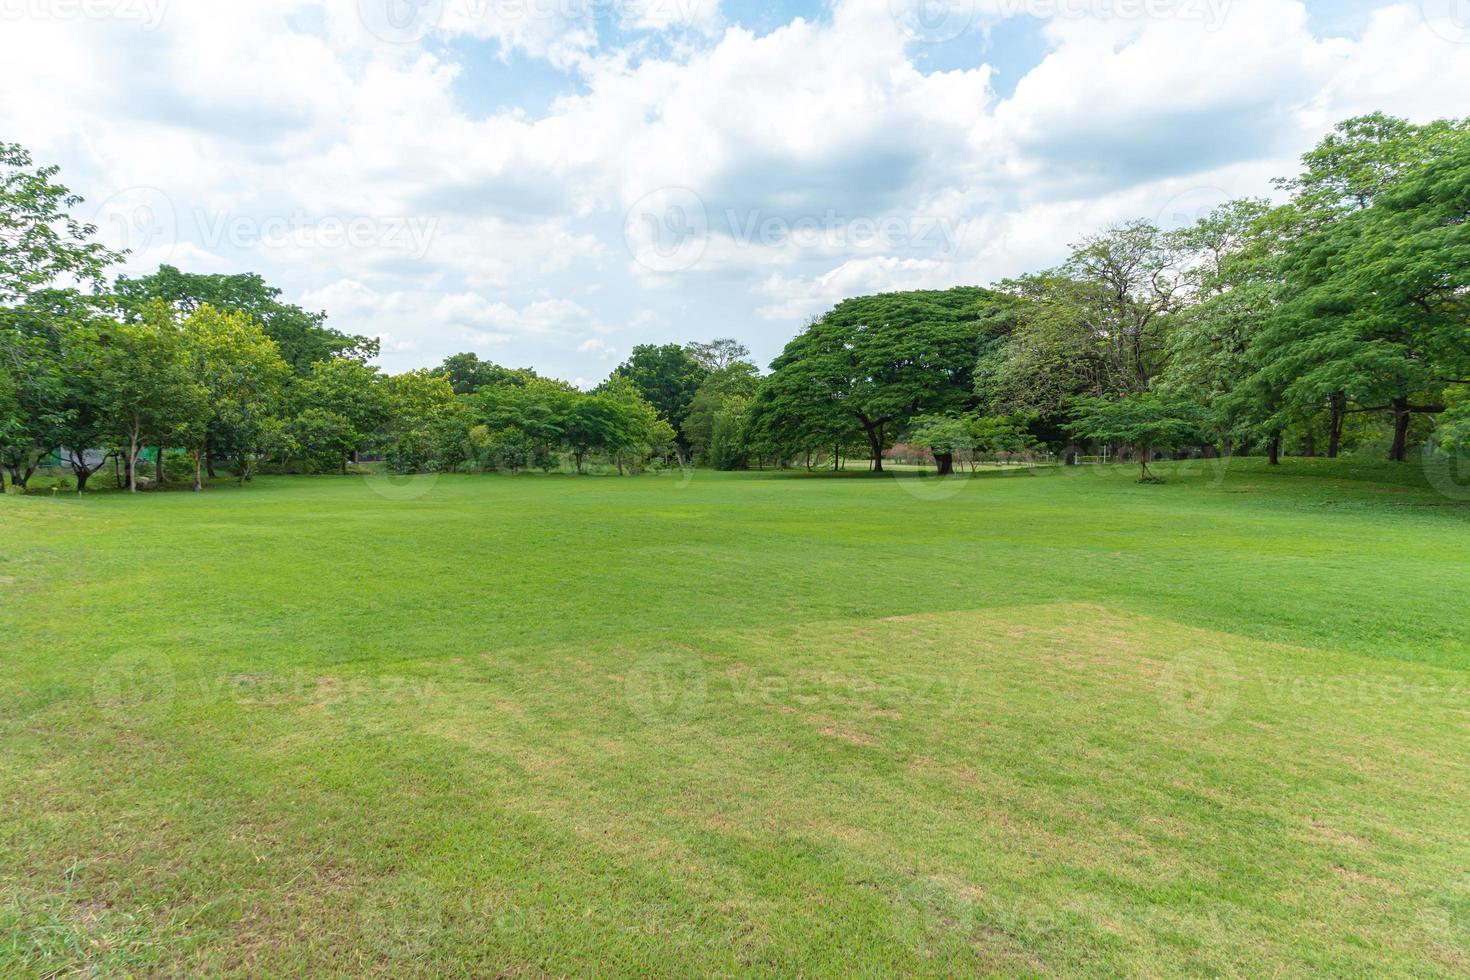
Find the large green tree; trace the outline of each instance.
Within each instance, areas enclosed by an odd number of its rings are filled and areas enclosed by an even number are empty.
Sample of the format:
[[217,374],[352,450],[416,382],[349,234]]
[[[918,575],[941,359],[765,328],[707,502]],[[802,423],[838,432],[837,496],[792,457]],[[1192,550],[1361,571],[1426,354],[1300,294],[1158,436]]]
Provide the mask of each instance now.
[[221,310],[207,304],[194,311],[183,324],[187,357],[196,380],[205,388],[210,417],[189,446],[195,463],[194,490],[203,490],[204,457],[207,443],[229,452],[237,460],[238,480],[244,484],[259,458],[282,447],[285,437],[284,413],[291,372],[277,345],[256,321],[241,313]]
[[519,376],[523,377],[535,374],[527,370],[505,368],[490,361],[483,361],[473,352],[463,352],[446,357],[438,370],[447,377],[455,394],[472,394],[483,388],[514,381]]
[[1470,130],[1464,124],[1448,130],[1436,127],[1419,134],[1425,145],[1375,187],[1369,203],[1329,221],[1312,224],[1286,251],[1280,263],[1284,298],[1254,337],[1249,353],[1255,369],[1249,385],[1256,398],[1274,406],[1273,423],[1279,428],[1312,412],[1328,400],[1340,397],[1356,411],[1387,412],[1393,428],[1389,459],[1406,460],[1411,416],[1443,411],[1445,387],[1470,383],[1470,314],[1465,295],[1470,288]]
[[714,439],[717,420],[726,413],[726,405],[733,399],[749,400],[759,386],[759,368],[747,361],[737,360],[710,372],[693,398],[680,428],[686,444],[695,458],[704,458],[709,455]]
[[18,144],[0,142],[0,306],[22,302],[30,293],[59,281],[65,286],[69,281],[100,288],[106,267],[121,256],[92,240],[96,226],[77,221],[69,212],[84,200],[56,181],[58,166],[36,167],[29,153]]
[[125,316],[135,319],[152,299],[165,301],[187,315],[207,304],[223,311],[241,313],[257,321],[278,346],[282,356],[298,376],[307,376],[315,363],[336,358],[367,360],[379,352],[377,339],[346,334],[325,325],[326,314],[280,301],[281,290],[266,283],[259,274],[247,273],[230,275],[186,273],[165,264],[155,273],[137,277],[119,276],[115,289]]
[[1076,399],[1144,392],[1169,360],[1168,338],[1172,318],[1189,300],[1188,277],[1189,265],[1179,233],[1163,231],[1149,222],[1137,221],[1119,225],[1074,245],[1066,262],[1057,268],[1003,282],[999,287],[1015,298],[1015,325],[1005,346],[985,351],[977,368],[977,393],[990,410],[1000,413],[1064,414]]
[[466,459],[469,453],[468,433],[473,423],[469,405],[457,396],[449,378],[439,371],[422,369],[385,377],[383,383],[387,412],[387,421],[382,441],[389,464],[399,471],[453,471]]
[[866,443],[874,470],[882,470],[882,453],[890,439],[918,414],[960,411],[974,403],[974,367],[984,342],[1005,320],[1012,301],[992,291],[974,286],[948,290],[890,293],[847,300],[811,324],[777,356],[750,409],[753,441],[797,450],[846,444],[855,429]]
[[297,417],[290,427],[298,442],[304,437],[314,441],[301,446],[308,456],[318,456],[330,449],[335,454],[340,471],[345,474],[349,463],[364,445],[389,420],[389,407],[379,369],[354,358],[339,357],[312,363],[310,374],[296,386]]
[[95,360],[87,367],[96,379],[98,407],[104,429],[124,454],[129,492],[138,490],[137,459],[146,445],[192,444],[201,437],[210,417],[209,392],[189,354],[188,339],[171,308],[156,303],[143,311],[136,320],[97,326],[89,347]]
[[[82,307],[82,296],[69,287],[101,288],[107,266],[122,256],[94,241],[95,227],[77,220],[69,212],[83,201],[56,180],[59,167],[36,167],[29,153],[17,144],[0,142],[0,365],[5,393],[0,409],[0,464],[22,490],[42,460],[63,445],[73,413],[74,391],[68,391],[68,374],[61,346],[63,324],[49,314],[61,309],[68,314]],[[0,491],[6,478],[0,473]]]
[[[616,368],[612,374],[628,379],[663,419],[676,428],[682,424],[690,404],[708,372],[686,347],[675,344],[656,345],[644,344],[634,347],[628,359]],[[680,437],[680,450],[687,451],[688,446]]]

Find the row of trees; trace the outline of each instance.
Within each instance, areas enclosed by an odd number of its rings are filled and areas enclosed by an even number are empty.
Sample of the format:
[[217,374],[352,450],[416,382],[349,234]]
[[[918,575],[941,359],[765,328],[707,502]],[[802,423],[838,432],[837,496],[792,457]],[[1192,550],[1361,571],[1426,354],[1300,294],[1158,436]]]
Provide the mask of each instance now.
[[[630,377],[648,382],[644,353],[592,392],[459,354],[437,368],[387,376],[369,362],[378,352],[376,340],[332,330],[323,315],[290,304],[257,275],[196,275],[165,266],[154,274],[106,281],[107,268],[121,257],[92,242],[94,230],[69,216],[80,200],[56,181],[56,168],[36,168],[22,147],[0,144],[0,490],[7,481],[23,491],[41,466],[57,461],[71,472],[79,491],[103,467],[113,462],[129,490],[166,477],[168,456],[187,458],[196,490],[223,464],[243,483],[262,465],[289,471],[343,471],[363,453],[378,453],[396,470],[454,469],[467,465],[551,469],[567,458],[581,471],[591,456],[606,456],[620,470],[675,451],[679,436]],[[155,473],[145,477],[138,462],[148,448],[156,452]]]
[[881,470],[884,450],[898,442],[927,447],[944,473],[967,452],[1051,451],[1071,459],[1079,440],[1132,450],[1145,480],[1152,455],[1168,450],[1335,454],[1380,442],[1389,459],[1404,460],[1415,443],[1460,446],[1470,439],[1470,223],[1470,125],[1448,119],[1420,125],[1378,114],[1347,120],[1303,158],[1302,173],[1278,182],[1281,201],[1230,201],[1185,229],[1167,230],[1136,220],[1082,240],[1059,266],[992,286],[854,297],[808,324],[762,375],[737,341],[639,346],[592,392],[460,353],[434,368],[387,376],[372,364],[377,342],[329,328],[323,315],[289,304],[257,275],[192,275],[166,266],[150,276],[105,278],[115,260],[69,212],[80,201],[17,146],[0,144],[0,475],[23,488],[42,462],[60,455],[80,486],[110,458],[136,489],[141,451],[170,448],[187,454],[197,488],[223,459],[243,482],[262,464],[290,471],[344,470],[363,453],[377,453],[398,470],[577,468],[602,458],[622,472],[653,460],[735,467],[860,456]]
[[1375,113],[1345,121],[1304,158],[1301,174],[1278,182],[1284,201],[1229,201],[1187,228],[1166,231],[1147,221],[1132,221],[1080,242],[1060,266],[982,288],[893,294],[850,299],[812,323],[786,347],[746,408],[742,428],[748,451],[780,460],[860,444],[879,470],[882,448],[896,437],[930,446],[944,471],[957,448],[1016,442],[1017,434],[1067,455],[1077,439],[1131,448],[1148,480],[1147,459],[1161,450],[1262,451],[1275,463],[1285,446],[1307,455],[1367,447],[1381,437],[1389,460],[1405,461],[1412,444],[1462,445],[1470,435],[1470,223],[1470,125],[1445,119],[1421,126]]

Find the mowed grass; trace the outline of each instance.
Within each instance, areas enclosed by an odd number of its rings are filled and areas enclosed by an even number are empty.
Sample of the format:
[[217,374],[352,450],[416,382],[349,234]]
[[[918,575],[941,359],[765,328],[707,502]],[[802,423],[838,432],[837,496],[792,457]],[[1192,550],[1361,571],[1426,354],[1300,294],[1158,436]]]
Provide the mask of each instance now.
[[883,974],[1442,974],[1470,970],[1470,496],[1416,467],[1291,460],[1273,472],[1256,461],[1162,465],[1168,485],[1136,486],[1131,468],[999,472],[949,482],[905,476],[771,474],[613,477],[267,478],[206,493],[0,498],[0,800],[0,975],[107,974]]

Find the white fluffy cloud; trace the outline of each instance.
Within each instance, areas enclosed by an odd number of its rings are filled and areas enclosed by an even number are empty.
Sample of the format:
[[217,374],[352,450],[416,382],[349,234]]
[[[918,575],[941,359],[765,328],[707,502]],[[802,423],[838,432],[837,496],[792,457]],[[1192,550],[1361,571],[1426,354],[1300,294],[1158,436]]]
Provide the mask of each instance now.
[[[958,21],[917,21],[898,0],[838,0],[819,21],[791,16],[756,31],[709,0],[284,0],[108,0],[86,18],[56,0],[0,0],[0,135],[63,167],[110,242],[134,248],[134,271],[166,261],[205,271],[257,270],[349,331],[385,334],[384,362],[394,370],[433,362],[466,345],[505,361],[595,380],[631,344],[734,333],[767,358],[811,315],[850,295],[884,289],[980,283],[1056,261],[1066,243],[1109,222],[1140,214],[1171,224],[1232,195],[1259,194],[1338,118],[1376,108],[1421,119],[1459,113],[1470,103],[1470,48],[1450,20],[1426,22],[1418,2],[1382,5],[1355,37],[1324,37],[1295,0],[1183,0],[1129,5],[1090,0],[955,0]],[[1043,53],[1003,98],[975,33],[952,40],[932,32],[997,22],[1019,11],[1037,15]],[[932,69],[934,51],[961,67]]]

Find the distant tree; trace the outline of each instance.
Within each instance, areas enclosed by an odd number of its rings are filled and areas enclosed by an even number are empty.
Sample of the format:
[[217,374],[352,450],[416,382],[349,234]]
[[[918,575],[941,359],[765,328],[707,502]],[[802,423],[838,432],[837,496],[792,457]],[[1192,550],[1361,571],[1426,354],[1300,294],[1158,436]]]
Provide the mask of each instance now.
[[402,471],[453,470],[468,456],[468,433],[473,423],[468,407],[456,396],[448,378],[436,371],[422,369],[384,378],[382,383],[385,397],[387,422],[383,440],[390,465]]
[[724,412],[726,403],[733,398],[749,399],[759,386],[758,368],[748,361],[735,361],[723,367],[712,371],[701,385],[692,400],[681,428],[685,443],[696,458],[701,458],[709,454],[717,418]]
[[342,474],[347,473],[347,465],[370,437],[388,421],[389,409],[381,378],[377,368],[352,358],[339,357],[312,364],[310,374],[297,386],[299,413],[317,409],[321,414],[314,415],[309,426],[295,425],[298,431],[326,432],[336,425],[345,423],[346,429],[335,434],[335,441],[340,450],[339,464]]
[[[1229,430],[1221,434],[1253,437],[1260,421],[1272,414],[1262,410],[1260,401],[1241,388],[1253,369],[1249,356],[1250,345],[1280,299],[1279,254],[1295,231],[1295,219],[1288,209],[1271,207],[1262,200],[1237,200],[1223,205],[1179,233],[1180,243],[1191,259],[1187,273],[1192,303],[1176,315],[1167,342],[1170,355],[1166,369],[1156,378],[1153,388],[1163,394],[1187,398],[1222,410],[1220,422]],[[1330,455],[1337,455],[1335,438]]]
[[712,374],[726,370],[737,363],[748,359],[750,352],[745,345],[732,338],[718,338],[708,342],[690,342],[686,348],[695,361],[707,372]]
[[652,442],[673,430],[643,396],[630,379],[614,374],[589,397],[600,413],[602,436],[599,448],[613,456],[620,475],[624,473],[624,461],[650,452]]
[[15,378],[16,367],[0,358],[0,446],[7,445],[14,434],[23,422],[20,412],[18,392],[19,386]]
[[534,376],[534,372],[505,368],[491,362],[480,360],[475,353],[467,352],[452,355],[446,358],[438,370],[447,377],[455,394],[472,394],[483,388],[506,383],[514,383],[518,377]]
[[[653,406],[658,415],[676,427],[681,425],[694,396],[708,373],[687,349],[676,344],[656,345],[646,344],[634,347],[629,358],[615,369],[613,374],[628,379],[647,402]],[[688,445],[680,437],[680,450],[687,453]]]
[[1291,193],[1291,206],[1308,226],[1318,226],[1371,206],[1380,194],[1392,187],[1403,174],[1452,150],[1460,140],[1464,124],[1458,121],[1442,119],[1419,125],[1379,112],[1346,119],[1301,158],[1303,170],[1296,176],[1275,181],[1276,186]]
[[713,416],[708,453],[710,462],[716,469],[727,471],[746,468],[753,449],[747,438],[746,416],[751,399],[742,395],[734,394],[725,398]]
[[1202,409],[1195,403],[1179,398],[1172,399],[1149,393],[1137,393],[1115,400],[1092,398],[1078,400],[1072,411],[1072,427],[1074,434],[1083,439],[1130,445],[1135,449],[1140,468],[1139,483],[1158,483],[1163,481],[1148,470],[1148,463],[1154,451],[1172,449],[1206,440],[1207,420]]
[[996,454],[1005,453],[1023,453],[1037,448],[1037,441],[1028,430],[1027,425],[1019,417],[989,416],[980,416],[969,419],[969,434],[975,452]]
[[953,473],[955,456],[968,454],[975,446],[969,421],[963,417],[938,415],[924,415],[913,420],[905,440],[909,444],[928,448],[934,457],[940,476]]
[[[0,142],[0,364],[5,392],[0,412],[0,464],[22,491],[41,461],[62,445],[73,410],[58,326],[45,315],[57,295],[76,296],[64,287],[75,284],[100,290],[107,266],[122,256],[91,240],[96,227],[77,221],[69,212],[83,201],[55,180],[60,168],[35,166],[29,153],[17,144]],[[0,473],[0,490],[4,490],[4,475]]]
[[559,447],[563,445],[572,407],[583,394],[564,382],[523,374],[517,379],[481,389],[468,399],[471,418],[484,429],[481,446],[486,464],[510,469],[514,472],[522,468],[553,469],[557,464]]
[[[0,464],[9,475],[12,484],[22,491],[43,460],[62,444],[69,416],[65,372],[59,355],[43,337],[15,332],[4,338],[0,351],[0,362],[3,366],[5,394],[3,413],[0,417]],[[0,490],[4,489],[4,476],[0,474]]]
[[360,435],[349,420],[336,412],[316,406],[307,406],[287,421],[285,428],[285,454],[289,460],[304,459],[312,471],[345,467],[345,462],[361,443]]
[[756,443],[783,444],[804,449],[814,435],[830,445],[846,444],[855,428],[867,443],[874,470],[882,470],[882,454],[891,434],[902,430],[916,415],[962,411],[974,403],[974,370],[985,333],[1012,301],[988,290],[969,287],[949,290],[883,294],[844,301],[793,339],[774,362],[752,405],[752,438]]
[[98,405],[103,427],[123,450],[129,492],[137,492],[137,459],[146,445],[164,446],[177,441],[189,444],[201,437],[210,417],[209,393],[189,356],[187,338],[170,307],[157,303],[144,310],[136,321],[95,327],[92,342],[95,359],[91,367],[97,381]]
[[978,392],[993,412],[1061,414],[1078,398],[1111,397],[1148,390],[1152,378],[1164,368],[1169,357],[1168,339],[1172,316],[1185,307],[1189,298],[1187,262],[1180,234],[1163,231],[1148,222],[1134,220],[1080,241],[1060,268],[1003,282],[1000,287],[1016,298],[1016,325],[1004,350],[981,362]]
[[206,390],[209,413],[207,424],[199,428],[189,450],[195,463],[194,490],[204,490],[204,457],[208,443],[227,448],[237,459],[239,483],[247,482],[257,459],[282,447],[286,436],[284,419],[286,388],[292,373],[275,343],[257,322],[240,312],[223,311],[206,304],[196,309],[183,323],[186,351],[195,379]]

